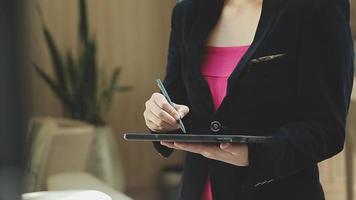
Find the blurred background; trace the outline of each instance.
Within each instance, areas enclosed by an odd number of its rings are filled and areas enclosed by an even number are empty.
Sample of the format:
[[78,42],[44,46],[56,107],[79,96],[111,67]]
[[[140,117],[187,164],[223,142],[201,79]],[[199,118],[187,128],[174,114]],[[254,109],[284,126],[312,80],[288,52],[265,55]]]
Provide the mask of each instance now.
[[[0,7],[0,58],[0,86],[1,90],[0,109],[0,199],[21,199],[20,194],[25,193],[22,199],[59,199],[80,194],[74,191],[98,190],[108,195],[114,200],[128,199],[143,200],[170,200],[176,194],[179,184],[183,153],[177,151],[168,159],[164,159],[155,152],[151,143],[123,142],[122,133],[129,131],[147,131],[143,118],[144,103],[152,93],[158,91],[154,81],[158,77],[163,78],[166,65],[171,12],[176,0],[63,0],[59,1],[47,0],[1,0]],[[344,151],[337,156],[320,164],[321,178],[328,200],[353,200],[355,188],[354,179],[354,149],[356,129],[356,100],[354,92],[353,103],[349,114],[348,137]],[[356,1],[352,6],[352,28],[356,31]],[[101,199],[107,198],[103,193],[97,193]]]

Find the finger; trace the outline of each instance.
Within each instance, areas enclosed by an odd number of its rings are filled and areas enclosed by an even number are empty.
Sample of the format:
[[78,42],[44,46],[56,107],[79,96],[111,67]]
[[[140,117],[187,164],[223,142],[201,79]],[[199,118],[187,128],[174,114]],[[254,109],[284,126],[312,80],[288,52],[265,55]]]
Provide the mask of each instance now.
[[150,111],[147,112],[147,117],[149,121],[153,122],[156,129],[165,130],[175,130],[176,128],[171,126],[171,125],[164,121],[160,119],[156,116]]
[[181,119],[180,118],[179,114],[178,113],[173,106],[170,105],[167,100],[163,95],[157,95],[154,99],[155,104],[162,109],[168,113],[172,116],[177,120]]
[[177,129],[167,127],[157,126],[156,124],[149,120],[147,120],[146,124],[148,125],[149,129],[155,132],[159,132],[158,133],[169,131],[175,130]]
[[151,103],[150,104],[150,111],[156,116],[160,119],[166,122],[172,126],[172,127],[179,128],[179,124],[178,124],[177,120],[164,110],[159,107],[158,105],[153,102]]
[[220,143],[220,149],[233,155],[237,155],[241,154],[242,149],[243,145],[237,144],[226,143],[222,143],[221,145]]
[[207,158],[224,162],[235,165],[239,165],[240,164],[236,162],[236,160],[235,156],[230,153],[224,151],[219,148],[219,146],[200,144],[196,144],[180,143],[176,143],[173,145],[179,147],[180,150],[182,150],[194,153],[200,154]]
[[175,141],[173,145],[183,150],[195,153],[200,154],[203,152],[203,148],[202,145],[198,144],[184,143],[176,142]]
[[159,129],[156,125],[157,124],[155,124],[151,121],[150,120],[146,120],[146,124],[150,130],[151,130],[155,132],[161,132],[162,131],[160,127]]
[[160,144],[167,147],[174,149],[178,149],[173,145],[173,142],[169,142],[161,141]]
[[243,158],[249,157],[248,156],[248,146],[245,144],[221,144],[220,146],[221,150],[226,152],[231,156],[227,156],[226,160],[225,162],[239,166],[247,166],[249,165],[249,161]]
[[217,157],[217,154],[221,151],[218,146],[205,144],[186,143],[176,143],[175,141],[174,145],[182,150],[187,151],[194,153],[200,154],[206,157],[213,158]]
[[[223,150],[218,146],[209,145],[201,144],[180,143],[179,143],[174,143],[174,147],[175,146],[179,147],[179,149],[187,151],[194,153],[200,154],[207,158],[216,160],[238,166],[248,166],[248,163],[241,163],[241,162],[236,156],[229,152],[227,152]],[[226,144],[225,144],[222,146],[231,146]],[[230,145],[233,146],[235,145]]]
[[149,112],[148,110],[147,115],[148,120],[149,120],[154,123],[157,127],[161,127],[165,128],[170,127],[170,124],[167,123],[159,118],[150,111]]
[[220,145],[220,149],[226,152],[232,153],[229,151],[229,147],[232,145],[229,143],[221,143]]
[[176,104],[174,104],[175,109],[176,109],[179,114],[181,118],[181,119],[188,114],[190,110],[188,106]]
[[175,142],[161,141],[160,142],[161,144],[167,146],[173,146],[173,143]]

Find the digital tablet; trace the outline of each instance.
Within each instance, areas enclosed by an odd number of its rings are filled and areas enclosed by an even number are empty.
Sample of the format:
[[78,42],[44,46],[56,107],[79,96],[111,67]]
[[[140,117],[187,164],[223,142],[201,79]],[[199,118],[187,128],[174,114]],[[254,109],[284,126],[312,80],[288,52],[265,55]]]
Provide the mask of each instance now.
[[124,133],[124,139],[128,141],[157,141],[176,142],[199,143],[226,143],[224,142],[233,143],[266,143],[272,140],[272,136],[258,136],[236,135],[218,135],[196,134],[162,134],[142,133]]

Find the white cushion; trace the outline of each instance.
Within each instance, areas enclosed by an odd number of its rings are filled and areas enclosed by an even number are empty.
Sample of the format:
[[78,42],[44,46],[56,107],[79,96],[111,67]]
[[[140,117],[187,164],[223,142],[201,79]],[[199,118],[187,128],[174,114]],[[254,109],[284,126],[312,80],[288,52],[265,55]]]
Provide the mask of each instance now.
[[47,181],[47,186],[48,190],[66,190],[70,189],[79,190],[95,190],[103,192],[108,195],[114,200],[132,200],[131,198],[107,185],[97,178],[88,173],[82,172],[78,172],[76,173],[63,173],[50,176]]
[[84,200],[82,199],[89,200],[112,200],[109,196],[101,192],[97,191],[50,191],[46,192],[38,192],[23,194],[22,197],[23,200]]

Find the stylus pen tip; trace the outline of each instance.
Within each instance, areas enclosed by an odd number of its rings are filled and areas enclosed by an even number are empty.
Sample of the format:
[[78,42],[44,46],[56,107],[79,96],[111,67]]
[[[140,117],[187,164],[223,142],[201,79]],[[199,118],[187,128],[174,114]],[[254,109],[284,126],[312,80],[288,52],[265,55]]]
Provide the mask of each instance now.
[[179,120],[180,127],[184,134],[185,132],[186,134],[186,130],[181,120]]

